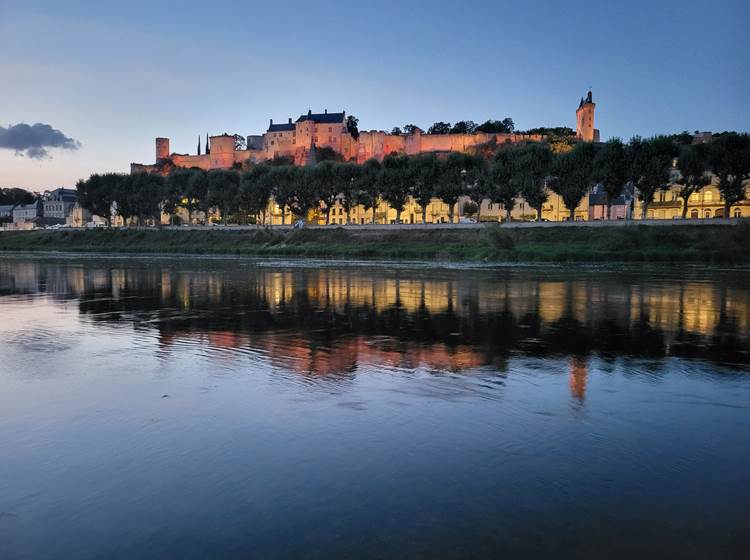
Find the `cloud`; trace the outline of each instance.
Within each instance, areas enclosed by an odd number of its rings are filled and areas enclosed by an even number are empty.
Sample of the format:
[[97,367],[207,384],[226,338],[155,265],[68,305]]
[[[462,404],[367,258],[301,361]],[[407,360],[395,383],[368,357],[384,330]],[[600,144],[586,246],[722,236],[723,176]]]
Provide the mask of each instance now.
[[14,150],[17,155],[21,156],[25,154],[28,158],[39,159],[49,157],[48,148],[56,148],[70,150],[77,150],[82,145],[78,141],[63,134],[60,130],[52,128],[49,124],[39,123],[31,125],[21,123],[9,126],[7,128],[0,126],[0,149]]

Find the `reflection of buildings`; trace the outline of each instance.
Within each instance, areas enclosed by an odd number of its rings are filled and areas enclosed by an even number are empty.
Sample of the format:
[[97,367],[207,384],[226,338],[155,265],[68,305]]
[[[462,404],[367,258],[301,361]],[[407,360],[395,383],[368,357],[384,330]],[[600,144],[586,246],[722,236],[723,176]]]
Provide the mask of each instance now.
[[570,392],[582,400],[586,385],[585,356],[591,353],[661,357],[668,355],[686,355],[739,362],[747,360],[750,313],[750,287],[741,273],[717,279],[657,279],[635,275],[599,273],[574,275],[544,271],[506,271],[386,270],[379,268],[270,269],[213,264],[211,270],[185,268],[173,263],[154,264],[131,260],[126,267],[115,261],[101,263],[92,260],[70,264],[6,261],[0,264],[0,293],[46,292],[59,299],[78,298],[81,312],[96,321],[130,321],[158,329],[164,349],[169,349],[177,339],[198,339],[215,348],[253,349],[264,352],[272,361],[295,371],[319,374],[351,372],[360,364],[369,362],[403,367],[461,371],[485,364],[504,362],[511,353],[573,355],[582,357],[572,361],[570,376]]
[[575,356],[572,357],[570,362],[569,385],[571,396],[582,402],[585,398],[587,378],[587,364],[585,359]]

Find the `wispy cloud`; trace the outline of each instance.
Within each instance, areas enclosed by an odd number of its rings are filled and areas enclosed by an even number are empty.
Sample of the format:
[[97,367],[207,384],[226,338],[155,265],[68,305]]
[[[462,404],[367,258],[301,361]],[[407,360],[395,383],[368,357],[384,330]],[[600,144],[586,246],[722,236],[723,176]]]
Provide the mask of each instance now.
[[19,157],[24,155],[33,159],[41,159],[49,157],[48,149],[55,148],[70,150],[77,150],[82,145],[78,141],[65,135],[59,130],[54,128],[48,124],[38,123],[31,125],[24,123],[20,123],[6,127],[0,126],[0,149],[13,150]]

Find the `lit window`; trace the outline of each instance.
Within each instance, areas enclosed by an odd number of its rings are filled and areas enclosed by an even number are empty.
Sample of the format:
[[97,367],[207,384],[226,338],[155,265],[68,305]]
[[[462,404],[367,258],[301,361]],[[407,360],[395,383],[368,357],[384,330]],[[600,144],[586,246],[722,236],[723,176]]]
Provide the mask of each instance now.
[[704,201],[707,202],[712,202],[713,198],[713,192],[711,191],[706,191],[704,194]]

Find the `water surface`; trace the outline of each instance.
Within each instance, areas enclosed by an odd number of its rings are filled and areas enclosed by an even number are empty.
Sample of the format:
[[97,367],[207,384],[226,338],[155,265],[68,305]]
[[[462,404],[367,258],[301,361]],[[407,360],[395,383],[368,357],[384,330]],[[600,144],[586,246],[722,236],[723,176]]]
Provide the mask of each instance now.
[[3,257],[0,267],[0,558],[497,558],[503,556],[575,558],[747,558],[750,541],[750,273],[736,270],[558,268],[452,269],[378,263],[350,266],[241,260],[143,259],[38,259]]

